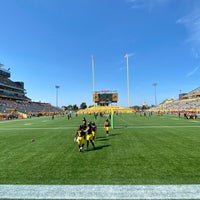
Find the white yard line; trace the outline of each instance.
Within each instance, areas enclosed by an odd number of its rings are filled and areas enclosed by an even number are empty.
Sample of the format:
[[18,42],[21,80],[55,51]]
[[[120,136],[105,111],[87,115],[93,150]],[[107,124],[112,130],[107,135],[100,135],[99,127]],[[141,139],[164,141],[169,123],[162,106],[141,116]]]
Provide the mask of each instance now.
[[142,126],[133,126],[135,125],[131,126],[127,125],[129,126],[120,125],[122,126],[115,126],[116,129],[124,129],[128,128],[141,129],[157,128],[162,128],[160,129],[167,128],[200,128],[200,125],[196,125],[184,126],[178,125],[178,126],[176,125],[172,126],[174,125],[167,126],[169,125],[165,125],[159,126],[160,125],[156,126],[158,125],[153,126],[155,125],[150,125],[144,126],[146,125]]
[[[143,126],[136,126],[132,125],[134,126],[129,125],[131,126],[127,126],[121,125],[123,126],[118,125],[120,126],[115,126],[116,129],[124,129],[128,128],[141,129],[158,128],[162,128],[160,129],[165,128],[200,128],[200,125],[181,126],[181,125],[178,126],[174,125],[176,126],[171,125],[173,126],[155,126],[151,125]],[[41,130],[51,130],[56,129],[54,130],[61,129],[73,129],[77,127],[71,126],[67,126],[65,127],[4,127],[0,128],[0,130],[38,130],[36,129]],[[104,129],[104,127],[99,127],[99,129]]]
[[140,200],[147,199],[161,199],[165,200],[174,199],[200,199],[200,185],[0,185],[0,199],[37,199],[50,199],[54,200],[63,199],[79,200],[86,199],[90,200],[99,199],[103,200],[110,199],[123,200],[136,199]]

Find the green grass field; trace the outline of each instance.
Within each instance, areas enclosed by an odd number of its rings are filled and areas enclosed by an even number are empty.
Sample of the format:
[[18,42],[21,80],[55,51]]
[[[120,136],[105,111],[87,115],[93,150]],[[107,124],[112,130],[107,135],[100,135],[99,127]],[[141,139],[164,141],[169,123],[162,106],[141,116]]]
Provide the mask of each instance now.
[[[114,129],[110,129],[110,135],[106,137],[103,125],[105,117],[96,119],[91,115],[80,115],[69,120],[65,117],[56,117],[53,121],[50,117],[46,117],[9,121],[0,121],[0,184],[200,184],[200,120],[187,120],[173,115],[169,115],[145,117],[133,114],[120,114],[114,117]],[[89,121],[91,120],[96,122],[98,128],[97,133],[96,146],[96,150],[90,149],[81,153],[78,150],[77,144],[73,140],[77,128],[81,123],[83,116]]]

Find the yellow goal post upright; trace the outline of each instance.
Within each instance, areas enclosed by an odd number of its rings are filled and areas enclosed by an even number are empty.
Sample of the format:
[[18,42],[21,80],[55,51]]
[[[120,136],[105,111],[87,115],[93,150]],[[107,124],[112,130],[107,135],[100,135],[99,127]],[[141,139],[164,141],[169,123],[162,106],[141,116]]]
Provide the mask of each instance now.
[[116,90],[101,90],[97,91],[94,91],[93,94],[93,100],[94,104],[98,104],[97,105],[96,107],[101,108],[101,105],[104,110],[107,106],[106,112],[108,112],[111,118],[110,121],[111,119],[111,128],[114,129],[114,109],[112,107],[112,103],[117,103],[118,101],[118,94]]
[[111,113],[111,128],[114,129],[114,112],[112,108]]

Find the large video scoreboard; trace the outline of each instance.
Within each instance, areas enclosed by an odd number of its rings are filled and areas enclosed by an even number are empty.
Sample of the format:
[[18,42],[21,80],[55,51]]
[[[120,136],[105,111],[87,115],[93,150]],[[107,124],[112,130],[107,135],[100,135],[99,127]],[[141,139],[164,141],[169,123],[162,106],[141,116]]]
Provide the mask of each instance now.
[[111,103],[117,103],[118,101],[118,93],[116,91],[108,90],[101,90],[99,91],[95,91],[93,94],[93,101],[98,104],[105,105],[107,105]]

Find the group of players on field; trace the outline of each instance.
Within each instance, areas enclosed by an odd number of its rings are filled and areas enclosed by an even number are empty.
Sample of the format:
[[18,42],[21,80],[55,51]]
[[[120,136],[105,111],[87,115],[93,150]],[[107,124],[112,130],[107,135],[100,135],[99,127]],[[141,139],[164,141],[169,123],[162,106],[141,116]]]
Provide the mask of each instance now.
[[[95,122],[92,121],[87,124],[85,117],[84,117],[82,121],[82,123],[78,128],[75,136],[74,141],[78,143],[78,148],[81,153],[82,153],[85,142],[85,138],[86,140],[86,149],[88,149],[90,142],[92,145],[94,150],[95,150],[95,146],[94,142],[96,138],[97,127],[95,123]],[[109,132],[110,123],[108,119],[104,122],[104,127],[106,132],[106,136],[108,136]]]

